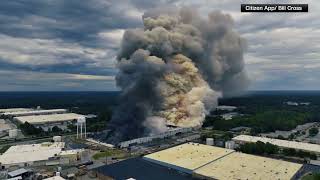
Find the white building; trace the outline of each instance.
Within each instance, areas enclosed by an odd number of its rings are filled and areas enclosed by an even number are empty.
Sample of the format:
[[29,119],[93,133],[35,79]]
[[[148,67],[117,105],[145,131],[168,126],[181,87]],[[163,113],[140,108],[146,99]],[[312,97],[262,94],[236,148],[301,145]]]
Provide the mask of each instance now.
[[226,113],[221,115],[221,117],[225,120],[230,120],[234,117],[239,115],[239,113],[235,112],[229,112],[231,113]]
[[215,179],[224,180],[237,180],[241,179],[258,180],[276,179],[287,180],[292,179],[301,168],[302,164],[295,163],[269,158],[252,155],[236,152],[234,150],[205,145],[194,143],[187,143],[149,154],[143,157],[144,160],[172,169],[185,173],[190,174],[197,179],[204,179],[211,180]]
[[296,102],[288,101],[284,103],[288,105],[291,106],[296,106],[300,105]]
[[316,144],[314,144],[299,142],[284,140],[270,138],[253,136],[245,135],[240,135],[233,138],[231,139],[234,141],[238,144],[251,143],[255,143],[259,141],[266,143],[268,142],[281,148],[290,148],[307,152],[311,152],[320,155],[320,145]]
[[0,109],[0,114],[4,113],[15,112],[26,111],[30,111],[33,109],[29,108],[10,108],[8,109]]
[[190,128],[192,127],[188,128],[175,128],[171,130],[165,132],[150,136],[146,137],[139,138],[126,141],[119,143],[120,148],[126,148],[133,144],[141,144],[145,143],[150,142],[155,139],[163,139],[181,133],[191,132],[194,128]]
[[14,120],[16,120],[20,122],[20,123],[24,123],[27,122],[34,125],[40,124],[57,123],[61,123],[69,121],[75,121],[79,118],[83,116],[78,114],[72,113],[68,113],[66,114],[57,114],[45,115],[31,116],[27,116],[15,117]]
[[80,117],[82,117],[83,116],[78,114],[72,113],[67,113],[65,114],[57,114],[43,115],[31,116],[27,116],[15,117],[14,120],[18,121],[18,122],[23,124],[23,123],[27,122],[37,127],[41,127],[42,129],[47,130],[55,126],[59,127],[61,129],[66,129],[68,124],[75,124]]
[[48,142],[46,143],[36,144],[20,145],[12,146],[4,153],[0,157],[0,165],[2,168],[6,168],[14,166],[22,167],[35,166],[55,165],[62,164],[67,164],[74,160],[77,155],[83,151],[81,150],[74,150],[64,151],[65,143],[63,142],[56,142],[52,143]]
[[238,108],[234,106],[230,106],[222,105],[220,106],[219,106],[215,109],[220,110],[232,111]]
[[9,112],[3,113],[3,115],[8,116],[14,117],[21,116],[26,116],[39,115],[43,115],[56,114],[67,113],[67,110],[65,109],[53,109],[49,110],[39,110],[23,111]]

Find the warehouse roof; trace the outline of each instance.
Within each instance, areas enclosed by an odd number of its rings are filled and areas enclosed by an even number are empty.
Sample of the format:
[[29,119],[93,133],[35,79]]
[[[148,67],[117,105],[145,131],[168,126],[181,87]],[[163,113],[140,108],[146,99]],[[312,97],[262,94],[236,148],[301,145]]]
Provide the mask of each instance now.
[[36,161],[47,160],[51,157],[53,157],[57,155],[61,152],[64,147],[64,142],[57,142],[53,143],[48,143],[36,144],[22,145],[12,146],[4,153],[0,156],[0,163],[4,165],[8,165],[15,164],[30,162]]
[[291,148],[306,151],[320,153],[320,145],[307,143],[291,141],[276,139],[268,138],[264,137],[260,137],[245,135],[240,135],[235,137],[234,136],[233,140],[238,141],[251,142],[255,142],[260,141],[266,143],[268,142],[275,145],[280,146],[278,147]]
[[10,112],[4,113],[4,115],[13,116],[29,115],[38,114],[56,113],[60,113],[67,112],[67,110],[65,109],[53,109],[49,110],[34,110],[20,111]]
[[10,108],[8,109],[0,109],[0,113],[17,112],[22,111],[30,111],[33,109],[27,108]]
[[144,160],[140,158],[132,158],[109,165],[106,165],[95,169],[93,170],[105,176],[110,177],[114,179],[127,179],[131,178],[141,180],[162,180],[166,179],[175,180],[185,180],[192,179],[191,175],[182,174],[178,172],[173,170]]
[[181,145],[144,156],[145,159],[156,163],[164,165],[164,164],[173,166],[182,171],[189,172],[206,164],[212,161],[222,157],[235,151],[234,150],[204,145],[196,143],[187,143]]
[[83,116],[78,114],[72,113],[67,113],[65,114],[58,114],[44,115],[26,116],[16,117],[14,118],[22,123],[23,123],[27,122],[31,124],[41,124],[49,122],[58,122],[69,121],[77,119]]
[[293,163],[285,161],[268,158],[258,156],[250,155],[242,153],[234,152],[224,157],[210,163],[194,171],[195,178],[196,177],[208,178],[224,180],[241,179],[259,180],[268,179],[291,179],[297,172],[302,166],[302,164]]
[[23,168],[20,169],[18,169],[10,172],[7,174],[11,177],[15,177],[23,174],[29,172],[29,171]]
[[229,111],[237,109],[237,107],[233,106],[221,105],[219,106],[217,106],[216,109],[219,110],[229,110]]

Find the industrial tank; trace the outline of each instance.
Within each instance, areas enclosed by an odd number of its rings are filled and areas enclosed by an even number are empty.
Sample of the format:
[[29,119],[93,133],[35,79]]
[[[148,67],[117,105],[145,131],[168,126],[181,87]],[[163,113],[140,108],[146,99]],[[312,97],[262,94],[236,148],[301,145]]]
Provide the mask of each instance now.
[[213,146],[214,144],[214,139],[212,138],[206,138],[206,145],[208,145]]
[[53,139],[54,142],[61,142],[62,141],[62,137],[60,136],[54,136]]

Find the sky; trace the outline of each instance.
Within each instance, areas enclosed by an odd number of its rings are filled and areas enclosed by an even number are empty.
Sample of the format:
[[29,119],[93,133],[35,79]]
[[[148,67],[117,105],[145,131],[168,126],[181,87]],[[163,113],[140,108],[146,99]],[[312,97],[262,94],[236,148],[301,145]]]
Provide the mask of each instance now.
[[275,0],[124,0],[1,0],[0,11],[0,91],[109,91],[118,90],[115,83],[116,67],[116,56],[119,49],[122,36],[126,29],[142,27],[142,15],[153,8],[184,7],[191,7],[197,9],[204,17],[212,11],[219,10],[232,16],[234,20],[234,28],[246,39],[248,47],[245,54],[246,69],[250,79],[249,90],[320,90],[320,0],[281,0],[281,3],[309,3],[309,13],[240,13],[240,3],[267,3],[280,2]]

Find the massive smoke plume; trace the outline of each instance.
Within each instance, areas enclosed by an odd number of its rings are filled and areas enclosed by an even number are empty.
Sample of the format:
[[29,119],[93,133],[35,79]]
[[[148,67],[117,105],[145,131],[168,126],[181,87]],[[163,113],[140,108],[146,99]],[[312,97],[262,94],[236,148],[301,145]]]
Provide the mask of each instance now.
[[206,115],[217,106],[219,97],[240,91],[248,84],[244,68],[243,54],[245,47],[245,41],[233,29],[233,21],[230,16],[217,12],[212,12],[205,19],[192,10],[184,8],[176,12],[169,12],[155,11],[147,13],[143,16],[144,28],[127,30],[123,37],[121,48],[118,57],[118,64],[119,72],[116,78],[117,85],[122,89],[121,103],[114,113],[109,127],[112,131],[108,141],[116,142],[134,138],[149,134],[162,132],[166,130],[166,125],[171,125],[183,127],[201,126]]

